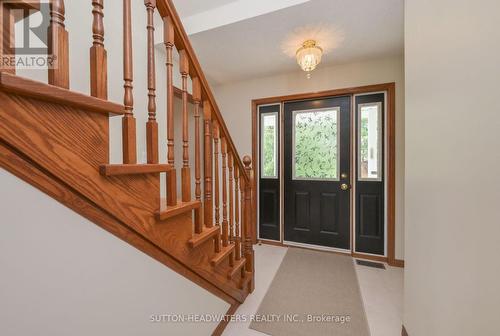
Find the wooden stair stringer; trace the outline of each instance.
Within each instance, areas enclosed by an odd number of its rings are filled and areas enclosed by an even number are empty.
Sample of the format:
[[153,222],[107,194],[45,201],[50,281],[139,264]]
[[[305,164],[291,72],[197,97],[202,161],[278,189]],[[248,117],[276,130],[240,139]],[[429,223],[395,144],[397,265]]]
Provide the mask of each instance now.
[[[215,256],[213,239],[209,239],[195,248],[191,248],[187,242],[193,236],[192,231],[192,219],[190,214],[183,214],[158,223],[158,227],[156,231],[156,237],[151,238],[159,242],[165,243],[165,249],[173,253],[184,263],[188,265],[199,274],[207,278],[211,278],[223,288],[234,293],[233,297],[242,303],[248,294],[240,289],[238,279],[227,279],[227,273],[231,270],[221,264],[216,270],[210,264],[211,259]],[[168,229],[174,226],[177,230]]]
[[115,236],[124,241],[193,282],[204,288],[229,303],[234,304],[238,302],[232,297],[177,260],[166,253],[147,239],[141,236],[111,215],[104,211],[67,185],[51,174],[45,171],[18,152],[0,139],[0,166],[27,183],[33,186]]
[[[170,246],[174,233],[160,230],[171,229],[171,225],[163,225],[155,220],[155,214],[159,201],[159,174],[152,174],[111,177],[104,177],[99,174],[99,166],[109,161],[109,145],[108,141],[109,123],[107,115],[85,111],[78,108],[26,97],[6,93],[0,90],[0,99],[3,103],[0,107],[0,138],[25,156],[44,171],[48,171],[98,207],[105,210],[111,215],[139,235],[149,240],[159,248],[241,303],[247,294],[239,289],[235,281],[228,282],[225,275],[211,269],[208,259],[213,255],[206,251],[189,251],[187,242],[189,238],[185,237]],[[182,226],[191,229],[193,224],[184,217]],[[178,216],[167,221],[177,221],[184,216]]]

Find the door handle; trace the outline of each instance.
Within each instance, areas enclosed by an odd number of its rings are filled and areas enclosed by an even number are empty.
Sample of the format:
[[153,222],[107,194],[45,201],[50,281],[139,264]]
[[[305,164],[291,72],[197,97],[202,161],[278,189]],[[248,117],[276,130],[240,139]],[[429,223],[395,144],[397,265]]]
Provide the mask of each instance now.
[[344,183],[342,183],[341,186],[341,190],[346,191],[350,189],[350,186],[348,184]]

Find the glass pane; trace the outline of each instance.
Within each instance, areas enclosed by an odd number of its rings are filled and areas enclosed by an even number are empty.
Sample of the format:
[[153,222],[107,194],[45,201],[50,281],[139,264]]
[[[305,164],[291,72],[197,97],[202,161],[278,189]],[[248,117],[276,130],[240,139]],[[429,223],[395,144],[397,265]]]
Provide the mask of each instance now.
[[277,113],[271,113],[267,114],[261,114],[261,155],[262,159],[261,176],[264,178],[277,178]]
[[293,140],[294,158],[293,179],[307,179],[338,180],[338,108],[325,110],[299,111],[294,112],[294,136]]
[[375,104],[364,104],[359,106],[359,135],[358,172],[360,180],[381,180],[381,156],[382,152],[381,125],[381,106],[380,102]]

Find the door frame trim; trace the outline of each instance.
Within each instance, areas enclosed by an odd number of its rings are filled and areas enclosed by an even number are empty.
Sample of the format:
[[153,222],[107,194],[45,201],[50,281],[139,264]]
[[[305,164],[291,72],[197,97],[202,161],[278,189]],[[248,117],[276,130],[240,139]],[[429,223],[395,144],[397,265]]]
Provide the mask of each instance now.
[[[396,260],[395,253],[395,162],[396,155],[395,150],[395,82],[363,86],[337,89],[318,92],[277,96],[252,100],[252,138],[253,176],[257,176],[257,168],[260,164],[258,154],[258,105],[278,104],[298,100],[305,100],[339,96],[352,95],[383,91],[387,92],[387,116],[386,127],[387,165],[386,169],[387,175],[387,201],[386,205],[387,209],[387,257],[381,257],[386,259],[388,264],[392,266],[397,266],[401,264],[401,260]],[[252,231],[254,244],[257,243],[257,192],[252,195],[253,201],[253,213],[255,226]],[[351,254],[361,256],[368,258],[374,257],[368,254],[360,254],[353,251],[353,245],[351,242]],[[254,190],[257,191],[258,183],[257,178],[253,178]],[[283,237],[280,243],[283,243]]]

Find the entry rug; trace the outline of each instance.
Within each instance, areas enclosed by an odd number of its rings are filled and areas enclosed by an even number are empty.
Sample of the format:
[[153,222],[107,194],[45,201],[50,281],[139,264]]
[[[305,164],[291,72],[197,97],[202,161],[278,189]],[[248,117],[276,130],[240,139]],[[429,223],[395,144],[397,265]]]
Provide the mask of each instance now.
[[259,308],[250,328],[263,333],[274,336],[369,336],[370,334],[357,277],[352,258],[332,253],[293,248],[289,249],[270,287]]

